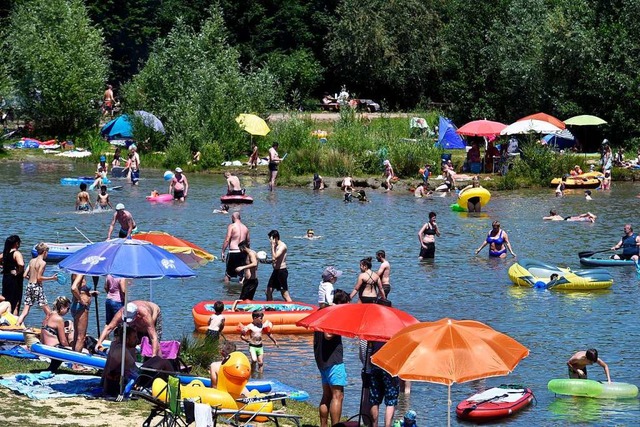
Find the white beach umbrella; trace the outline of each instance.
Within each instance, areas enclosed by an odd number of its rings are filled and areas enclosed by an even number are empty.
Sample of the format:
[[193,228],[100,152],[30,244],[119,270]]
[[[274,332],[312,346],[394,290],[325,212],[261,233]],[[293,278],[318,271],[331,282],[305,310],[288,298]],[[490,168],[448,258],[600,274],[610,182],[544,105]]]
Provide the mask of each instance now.
[[562,130],[554,125],[545,121],[532,119],[530,120],[518,121],[504,128],[500,133],[502,135],[509,135],[533,133],[551,134],[560,132]]

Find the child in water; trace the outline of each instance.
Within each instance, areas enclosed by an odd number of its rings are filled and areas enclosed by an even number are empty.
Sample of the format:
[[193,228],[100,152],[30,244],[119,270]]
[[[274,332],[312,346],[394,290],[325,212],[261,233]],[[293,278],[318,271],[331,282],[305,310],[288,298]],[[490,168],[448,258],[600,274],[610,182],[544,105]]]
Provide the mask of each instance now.
[[249,344],[250,357],[252,365],[252,371],[254,371],[257,363],[258,372],[262,373],[264,366],[264,353],[262,339],[263,333],[267,335],[272,342],[278,347],[280,347],[271,333],[272,325],[271,321],[263,321],[264,313],[259,310],[255,310],[252,314],[252,323],[241,328],[241,339]]
[[87,212],[93,209],[93,207],[90,201],[90,197],[87,191],[87,183],[81,183],[79,187],[80,187],[80,191],[77,195],[76,200],[75,209],[79,211],[85,211]]
[[214,314],[211,315],[209,320],[208,329],[206,333],[207,337],[214,341],[218,341],[220,336],[224,336],[222,333],[225,323],[225,318],[222,314],[224,310],[224,303],[221,301],[216,301],[213,306],[214,310]]
[[96,207],[100,207],[99,208],[104,210],[110,208],[108,209],[113,209],[113,207],[110,203],[109,196],[107,193],[107,188],[104,184],[100,188],[100,192],[97,197],[96,203]]
[[150,196],[151,197],[157,197],[159,196],[159,192],[155,189],[151,191]]

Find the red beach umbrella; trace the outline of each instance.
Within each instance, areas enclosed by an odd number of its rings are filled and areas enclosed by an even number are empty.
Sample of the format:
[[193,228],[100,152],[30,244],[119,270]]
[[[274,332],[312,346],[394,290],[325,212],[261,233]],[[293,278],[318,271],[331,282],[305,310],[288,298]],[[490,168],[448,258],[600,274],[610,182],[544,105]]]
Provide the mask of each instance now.
[[459,135],[472,136],[482,136],[480,137],[498,135],[507,125],[502,123],[488,120],[476,120],[465,124],[456,131]]

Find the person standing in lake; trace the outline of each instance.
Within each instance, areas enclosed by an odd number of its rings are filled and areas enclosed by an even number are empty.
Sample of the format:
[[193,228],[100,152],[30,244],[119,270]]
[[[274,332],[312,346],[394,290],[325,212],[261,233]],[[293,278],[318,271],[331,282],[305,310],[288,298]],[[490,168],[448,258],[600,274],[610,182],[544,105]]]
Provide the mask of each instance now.
[[[225,283],[228,283],[232,277],[238,277],[238,273],[237,268],[245,265],[246,255],[242,253],[239,247],[240,242],[245,241],[250,244],[250,233],[248,227],[242,223],[240,213],[236,211],[231,214],[231,224],[228,225],[226,235],[222,246],[221,255],[222,261],[226,261]],[[227,258],[226,251],[229,247],[229,253]]]
[[137,232],[137,226],[133,218],[131,213],[125,210],[125,205],[119,202],[116,206],[116,211],[112,219],[108,232],[107,240],[110,240],[113,232],[116,221],[120,224],[121,228],[119,231],[118,236],[120,238],[131,238],[132,233]]
[[[344,396],[344,388],[347,384],[347,373],[344,365],[342,340],[340,335],[333,334],[322,332],[314,332],[313,343],[314,355],[317,367],[321,375],[322,389],[323,393],[319,406],[320,427],[327,427],[335,425],[340,421]],[[334,294],[333,305],[343,304],[347,304],[351,301],[348,295],[344,290],[336,289]],[[330,416],[331,424],[327,424]]]
[[421,247],[419,257],[420,260],[427,259],[433,259],[435,256],[435,236],[440,237],[440,232],[436,220],[436,213],[432,211],[428,215],[428,222],[424,224],[422,228],[419,230],[418,235]]
[[386,259],[386,254],[384,250],[380,250],[376,252],[376,257],[377,261],[381,263],[377,273],[380,278],[383,290],[387,299],[391,290],[390,281],[390,263]]
[[485,246],[489,245],[489,256],[492,257],[505,258],[507,254],[507,248],[513,257],[517,256],[512,249],[507,233],[503,230],[501,230],[499,221],[493,221],[492,225],[492,229],[483,243],[475,252],[476,256]]
[[257,253],[251,249],[248,241],[244,240],[238,244],[239,251],[246,256],[245,265],[236,267],[236,273],[245,275],[242,284],[242,288],[239,300],[253,300],[259,283],[257,274],[258,264]]
[[278,230],[271,230],[268,235],[271,244],[271,248],[273,271],[269,280],[266,292],[266,297],[267,301],[273,300],[273,291],[278,290],[280,291],[285,301],[290,302],[292,301],[288,288],[288,273],[286,261],[287,255],[287,245],[280,240],[280,236]]
[[273,191],[276,185],[276,179],[278,172],[278,168],[280,163],[282,159],[279,156],[277,151],[279,144],[276,140],[269,150],[268,160],[268,168],[270,173],[269,188],[270,191]]
[[1,258],[3,269],[2,294],[6,301],[10,303],[12,314],[18,317],[23,293],[23,284],[24,260],[22,255],[19,250],[21,240],[18,235],[11,235],[5,241],[3,252]]
[[372,265],[370,256],[361,260],[359,265],[361,273],[360,274],[349,297],[351,300],[357,293],[360,303],[375,303],[378,298],[385,300],[386,296],[379,277],[377,273],[371,270]]
[[137,151],[137,146],[134,144],[132,144],[129,149],[131,155],[130,172],[130,178],[133,185],[138,185],[140,177],[140,157]]
[[189,186],[187,178],[180,167],[176,167],[174,177],[170,180],[169,193],[170,195],[173,191],[173,199],[175,200],[184,201],[188,195]]

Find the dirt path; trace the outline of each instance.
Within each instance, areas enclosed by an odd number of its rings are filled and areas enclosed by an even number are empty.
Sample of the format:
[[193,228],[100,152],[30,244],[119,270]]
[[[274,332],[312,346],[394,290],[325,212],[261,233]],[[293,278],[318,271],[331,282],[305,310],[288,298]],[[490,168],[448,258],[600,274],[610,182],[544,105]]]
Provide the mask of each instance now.
[[[301,113],[307,116],[309,116],[312,120],[317,121],[337,121],[340,117],[340,113],[330,112],[323,112],[319,113]],[[409,113],[377,113],[366,113],[369,118],[373,119],[383,117],[388,117],[393,118],[404,117],[408,118],[413,116]],[[283,120],[287,119],[290,115],[289,113],[273,113],[269,115],[269,121],[276,121]]]

